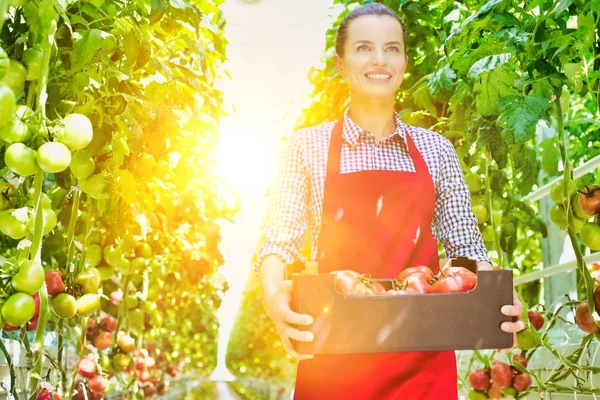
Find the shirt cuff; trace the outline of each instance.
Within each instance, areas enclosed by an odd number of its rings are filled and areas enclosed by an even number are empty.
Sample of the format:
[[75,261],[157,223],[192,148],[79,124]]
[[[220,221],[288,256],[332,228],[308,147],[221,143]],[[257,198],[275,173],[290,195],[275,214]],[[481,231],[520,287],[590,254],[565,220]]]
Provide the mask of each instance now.
[[291,251],[284,246],[275,244],[270,244],[263,247],[259,253],[257,260],[255,264],[255,272],[258,278],[260,266],[262,262],[267,256],[272,255],[276,256],[285,264],[289,264],[293,263],[297,259],[299,259],[299,255],[297,256]]

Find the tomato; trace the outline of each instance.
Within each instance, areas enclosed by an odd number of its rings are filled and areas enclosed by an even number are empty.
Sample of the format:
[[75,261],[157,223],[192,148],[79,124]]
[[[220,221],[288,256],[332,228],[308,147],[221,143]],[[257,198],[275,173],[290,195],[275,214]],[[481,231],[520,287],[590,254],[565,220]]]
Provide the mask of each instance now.
[[468,378],[471,385],[475,390],[485,391],[490,387],[491,383],[491,378],[490,374],[487,370],[481,369],[477,369],[470,373]]
[[507,388],[511,386],[513,377],[512,370],[509,364],[502,362],[498,362],[492,367],[491,374],[491,378],[495,386],[499,388],[503,389]]
[[487,400],[488,398],[488,396],[483,392],[477,391],[474,389],[470,389],[467,394],[467,396],[468,400]]
[[[567,230],[568,222],[565,207],[554,203],[550,211],[550,218],[553,223],[563,230]],[[586,221],[573,215],[574,226],[573,227],[575,233],[579,233],[582,229]]]
[[112,361],[113,366],[117,371],[121,371],[125,369],[130,363],[131,359],[129,354],[119,353],[118,353],[113,356]]
[[431,290],[432,293],[442,293],[463,292],[467,292],[471,290],[476,286],[477,280],[477,275],[467,269],[460,267],[449,267],[442,271],[437,275],[437,279],[433,284]]
[[99,350],[103,350],[107,349],[111,347],[113,342],[112,335],[108,332],[104,331],[100,331],[96,337],[93,342],[94,346]]
[[0,126],[8,123],[11,119],[15,110],[16,106],[16,100],[15,95],[11,89],[7,86],[3,84],[0,84]]
[[91,141],[93,137],[93,130],[91,122],[85,115],[75,113],[66,116],[63,121],[64,128],[58,136],[58,140],[72,150],[72,151],[79,150],[87,146]]
[[94,266],[99,265],[102,260],[102,248],[96,244],[91,244],[88,248],[87,253],[85,256],[85,262]]
[[362,282],[358,284],[350,294],[354,295],[363,296],[370,296],[385,295],[386,291],[384,287],[378,282]]
[[88,386],[91,391],[98,393],[103,393],[107,390],[108,386],[108,381],[103,377],[99,375],[97,375],[88,380]]
[[100,286],[101,279],[99,271],[95,268],[91,267],[84,271],[83,271],[76,276],[75,281],[77,284],[81,286],[83,293],[97,293]]
[[529,311],[528,314],[528,318],[533,327],[538,331],[543,327],[544,321],[544,317],[538,312],[533,311]]
[[62,318],[68,319],[73,317],[77,312],[77,302],[75,298],[71,295],[66,293],[60,293],[53,298],[51,302],[52,308],[56,315]]
[[71,154],[68,147],[61,143],[57,142],[47,142],[40,146],[37,151],[36,159],[39,166],[42,170],[48,173],[58,173],[67,169],[71,162]]
[[331,272],[335,277],[335,290],[344,295],[352,293],[355,289],[357,285],[362,284],[361,280],[362,276],[356,272],[349,270],[344,270],[340,271],[335,271]]
[[152,155],[147,153],[142,153],[139,159],[138,170],[143,173],[150,174],[153,170],[156,164],[156,161]]
[[36,400],[52,400],[52,397],[48,389],[42,389],[38,394],[36,398]]
[[110,333],[115,332],[117,328],[117,320],[111,316],[105,316],[101,321],[100,325],[103,330]]
[[78,361],[77,366],[77,371],[80,376],[86,378],[92,378],[97,375],[97,366],[96,362],[93,357],[89,356],[84,356]]
[[483,224],[488,221],[489,217],[489,213],[487,207],[481,204],[477,204],[472,207],[473,212],[477,219],[478,223],[479,224]]
[[495,233],[491,225],[486,225],[481,231],[482,239],[486,242],[493,242],[495,239]]
[[[528,361],[526,357],[522,354],[516,354],[514,355],[513,356],[513,360],[518,363],[519,363],[524,367],[526,368],[528,365]],[[518,369],[512,368],[517,372],[518,372]]]
[[595,333],[600,332],[600,328],[595,322],[589,312],[588,305],[587,301],[582,301],[576,309],[575,317],[575,321],[578,326],[583,332],[590,333]]
[[128,353],[134,350],[135,348],[135,341],[131,336],[127,335],[123,335],[119,337],[118,336],[117,343],[120,349],[124,352]]
[[100,295],[93,293],[86,293],[80,297],[77,301],[77,314],[83,317],[89,316],[96,312],[100,306]]
[[499,400],[504,398],[504,396],[503,394],[498,387],[492,384],[490,387],[490,388],[487,393],[488,398],[491,400]]
[[[42,234],[46,235],[52,231],[56,227],[57,223],[57,216],[54,210],[50,208],[43,208],[42,211],[43,219]],[[27,227],[30,233],[33,234],[35,229],[35,215],[31,215],[33,216],[27,221]]]
[[14,207],[17,199],[17,191],[10,183],[6,182],[0,182],[0,212]]
[[575,208],[576,205],[577,209],[576,213],[580,218],[587,219],[600,213],[600,185],[591,185],[585,187],[578,195],[573,198],[575,199],[573,202]]
[[405,289],[393,289],[387,290],[386,294],[391,295],[400,295],[415,294],[419,294],[419,293],[416,289],[412,288],[407,288]]
[[91,175],[88,179],[79,179],[78,183],[82,191],[86,193],[89,196],[95,199],[104,199],[108,198],[108,191],[109,185],[107,179],[101,174]]
[[24,85],[27,73],[26,68],[20,63],[14,59],[10,59],[9,62],[8,70],[2,79],[1,83],[9,87],[16,96],[22,93],[24,89]]
[[0,79],[2,79],[6,74],[8,72],[10,61],[7,54],[4,50],[4,49],[0,48]]
[[4,211],[0,211],[0,231],[4,234],[16,240],[21,239],[25,236],[27,232],[27,228],[25,224],[18,220],[13,214],[16,210],[10,209]]
[[15,293],[8,298],[2,306],[1,311],[2,317],[5,323],[17,327],[21,326],[30,320],[35,315],[35,301],[31,295],[24,293]]
[[96,165],[93,159],[87,151],[83,150],[78,150],[73,153],[71,162],[70,169],[74,176],[79,179],[86,179],[90,177],[95,171]]
[[514,376],[513,381],[513,388],[520,392],[528,390],[532,383],[532,379],[530,375],[525,373],[519,373]]
[[103,250],[103,254],[105,262],[112,267],[116,267],[120,263],[121,263],[123,259],[121,249],[120,247],[110,246],[105,246]]
[[104,265],[100,265],[102,266],[97,266],[96,268],[100,274],[101,280],[102,281],[104,281],[110,279],[114,274],[114,270],[115,269],[110,266]]
[[8,168],[15,173],[22,176],[30,176],[35,174],[39,169],[36,159],[36,151],[21,143],[14,143],[7,148],[5,154],[5,163]]
[[0,136],[5,142],[10,143],[25,142],[31,139],[33,132],[29,125],[27,124],[27,120],[33,115],[33,111],[28,107],[24,105],[19,105],[16,109],[14,116],[4,125],[0,129]]
[[564,195],[564,179],[560,179],[560,180],[551,185],[550,194],[551,199],[558,205],[562,205],[566,204],[567,200],[577,189],[575,182],[571,180],[569,183],[568,192],[568,197]]
[[45,273],[43,268],[40,264],[30,260],[26,260],[19,265],[19,270],[12,278],[12,287],[18,292],[26,293],[31,295],[39,291],[42,287],[45,280]]
[[600,251],[600,225],[592,222],[586,222],[581,230],[580,237],[582,244],[594,251]]
[[426,266],[417,266],[415,267],[410,267],[403,270],[397,275],[396,280],[401,283],[410,275],[414,273],[423,273],[429,276],[429,280],[433,279],[434,275],[430,268]]
[[45,275],[45,279],[48,295],[52,296],[56,296],[62,293],[66,290],[64,283],[62,279],[62,273],[56,269],[52,269],[47,271]]
[[137,257],[149,258],[153,255],[151,246],[146,242],[142,242],[137,245],[135,249],[135,253]]
[[415,291],[420,294],[427,294],[432,292],[432,287],[430,282],[433,277],[430,273],[426,272],[414,272],[406,277],[404,281],[400,282],[406,290],[411,289]]
[[119,305],[123,299],[123,292],[119,290],[117,291],[113,291],[110,296],[110,300],[112,304],[117,305]]
[[470,173],[466,175],[465,180],[468,187],[471,193],[476,193],[482,190],[482,181],[481,177],[477,174],[473,173]]

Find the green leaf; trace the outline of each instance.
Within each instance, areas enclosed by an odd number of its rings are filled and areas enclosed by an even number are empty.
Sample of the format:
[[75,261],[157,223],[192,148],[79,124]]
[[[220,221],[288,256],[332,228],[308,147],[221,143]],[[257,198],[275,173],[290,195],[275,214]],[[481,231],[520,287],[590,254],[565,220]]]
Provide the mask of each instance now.
[[166,0],[152,0],[151,3],[151,10],[149,19],[150,25],[152,25],[160,20],[168,8],[168,4],[167,4]]
[[507,157],[508,149],[500,132],[490,129],[484,129],[486,130],[481,130],[477,140],[478,147],[485,146],[489,148],[491,153],[492,157],[497,164],[500,170],[507,166],[508,156]]
[[102,47],[104,31],[96,29],[89,29],[91,30],[86,30],[79,40],[75,40],[73,47],[73,51],[72,55],[76,70],[81,70],[85,65],[89,64],[94,56]]
[[533,186],[537,181],[539,170],[539,166],[537,160],[536,150],[522,142],[518,142],[511,146],[511,155],[514,165],[515,173],[517,180],[517,186],[520,194],[525,195],[530,192]]
[[470,81],[474,80],[483,72],[493,70],[499,67],[508,62],[511,58],[512,54],[510,53],[505,53],[488,56],[483,58],[474,63],[469,70],[467,76]]
[[584,66],[580,63],[568,63],[564,65],[564,72],[570,82],[572,91],[578,93],[582,90],[583,84],[583,80],[585,79],[585,75]]
[[475,99],[478,112],[484,117],[499,115],[498,102],[501,97],[511,95],[515,92],[512,86],[517,76],[513,73],[506,71],[502,68],[485,72],[480,74],[476,80],[473,88],[476,94]]
[[517,142],[521,142],[533,139],[537,123],[541,120],[546,120],[548,116],[547,112],[551,105],[550,101],[545,98],[534,96],[510,95],[501,98],[498,105],[500,116],[497,121],[506,128],[504,129],[513,136]]
[[429,91],[434,99],[439,102],[444,103],[448,102],[452,94],[455,84],[456,74],[447,64],[442,68],[437,70],[429,77],[428,84]]
[[555,138],[550,138],[545,140],[540,143],[542,159],[542,168],[548,175],[552,176],[556,176],[559,174],[558,165],[560,158],[560,153],[558,149],[555,144]]
[[432,98],[429,92],[427,84],[423,84],[418,87],[414,93],[414,100],[416,104],[420,107],[424,109],[432,115],[437,115],[437,110],[435,106],[432,101]]
[[554,13],[558,15],[562,14],[562,13],[568,9],[571,4],[573,4],[573,0],[559,0],[557,5],[553,12]]
[[484,5],[474,14],[465,19],[458,29],[454,30],[448,37],[445,41],[448,41],[457,36],[463,33],[462,32],[468,25],[486,15],[493,9],[493,7],[504,2],[504,0],[490,0]]

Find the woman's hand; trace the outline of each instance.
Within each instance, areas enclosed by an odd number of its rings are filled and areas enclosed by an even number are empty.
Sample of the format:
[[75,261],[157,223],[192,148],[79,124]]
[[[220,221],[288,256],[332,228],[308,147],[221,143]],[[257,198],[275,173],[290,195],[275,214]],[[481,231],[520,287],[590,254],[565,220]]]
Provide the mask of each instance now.
[[502,323],[501,328],[504,332],[513,333],[513,346],[510,348],[497,350],[503,353],[507,353],[516,348],[517,344],[517,333],[525,329],[526,326],[522,318],[523,307],[516,292],[513,290],[513,305],[506,305],[502,306],[501,311],[504,315],[518,318],[515,322],[506,322]]
[[309,315],[296,313],[291,310],[290,306],[292,283],[290,280],[281,282],[276,288],[265,288],[265,295],[263,298],[263,303],[266,313],[274,323],[278,333],[281,338],[283,346],[287,353],[300,360],[312,359],[314,355],[304,354],[299,354],[294,348],[290,339],[303,342],[310,342],[314,339],[312,332],[300,330],[293,327],[290,324],[306,326],[312,324],[313,318]]

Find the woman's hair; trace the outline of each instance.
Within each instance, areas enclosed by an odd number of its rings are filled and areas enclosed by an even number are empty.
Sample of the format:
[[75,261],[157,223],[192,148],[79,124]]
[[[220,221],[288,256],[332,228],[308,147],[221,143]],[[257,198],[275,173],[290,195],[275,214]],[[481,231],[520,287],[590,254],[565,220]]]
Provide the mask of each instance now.
[[370,15],[381,16],[390,16],[396,19],[400,24],[402,28],[404,43],[406,39],[406,34],[403,22],[397,14],[385,5],[378,3],[367,3],[369,4],[356,8],[345,16],[338,29],[336,36],[335,47],[336,53],[340,56],[344,56],[344,48],[347,38],[347,34],[348,28],[351,22],[358,17]]

